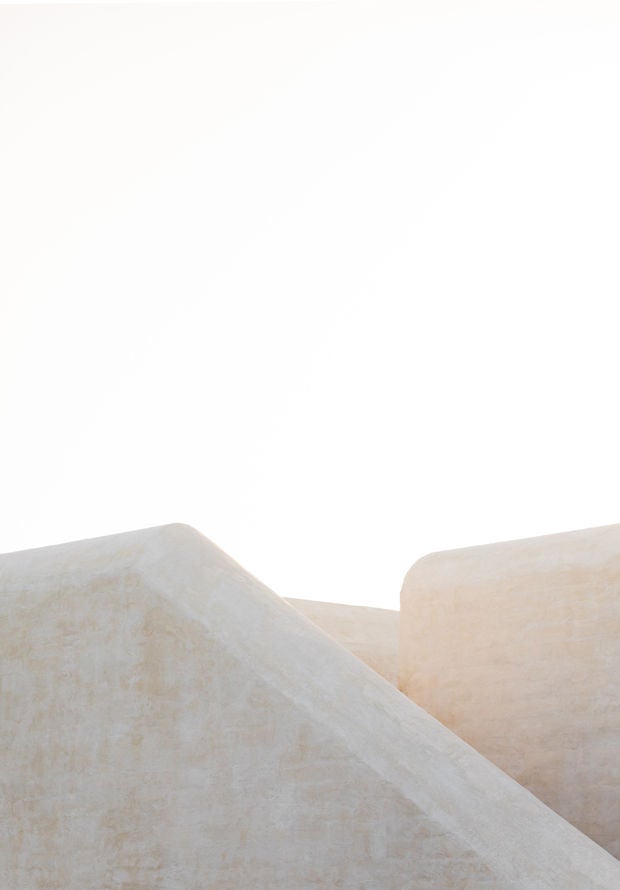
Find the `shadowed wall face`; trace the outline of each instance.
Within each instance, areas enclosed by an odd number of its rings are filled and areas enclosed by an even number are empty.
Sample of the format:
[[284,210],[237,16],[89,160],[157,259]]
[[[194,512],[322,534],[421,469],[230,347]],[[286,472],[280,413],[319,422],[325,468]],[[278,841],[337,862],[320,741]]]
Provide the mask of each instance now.
[[415,564],[406,578],[401,596],[400,689],[568,820],[615,855],[620,857],[620,760],[617,752],[620,735],[620,525],[429,555]]

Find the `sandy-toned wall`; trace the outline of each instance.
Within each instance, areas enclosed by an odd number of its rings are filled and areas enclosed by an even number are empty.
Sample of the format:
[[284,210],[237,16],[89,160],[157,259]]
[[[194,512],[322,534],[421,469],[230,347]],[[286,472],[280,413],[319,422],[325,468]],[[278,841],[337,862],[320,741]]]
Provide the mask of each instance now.
[[390,682],[396,685],[398,678],[398,655],[399,611],[289,598],[287,601],[340,644],[359,658]]
[[619,890],[620,864],[547,808],[320,631],[201,536],[185,526],[171,526],[0,558],[0,886],[5,890],[306,890],[337,887],[346,890],[560,890]]
[[400,686],[404,692],[588,835],[620,857],[620,525],[616,526],[432,554],[415,563],[405,580],[401,600]]

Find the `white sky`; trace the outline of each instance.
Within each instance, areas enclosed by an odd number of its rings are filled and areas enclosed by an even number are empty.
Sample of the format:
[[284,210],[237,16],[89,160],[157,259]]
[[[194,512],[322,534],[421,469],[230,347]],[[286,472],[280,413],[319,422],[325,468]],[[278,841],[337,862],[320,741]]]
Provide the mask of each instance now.
[[194,525],[276,591],[286,595],[397,608],[401,579],[411,563],[428,551],[620,521],[619,420],[620,326],[620,7],[617,3],[431,2],[315,3],[98,6],[3,6],[0,13],[0,552],[177,521]]

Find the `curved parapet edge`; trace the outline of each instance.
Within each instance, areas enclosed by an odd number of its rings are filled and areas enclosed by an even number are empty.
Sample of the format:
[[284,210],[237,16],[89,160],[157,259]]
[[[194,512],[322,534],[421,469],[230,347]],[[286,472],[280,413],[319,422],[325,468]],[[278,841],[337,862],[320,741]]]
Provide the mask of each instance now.
[[618,681],[620,674],[620,524],[430,554],[412,565],[402,588],[399,663],[399,688],[572,823],[615,855],[620,856],[620,788],[617,765],[620,736],[620,701]]

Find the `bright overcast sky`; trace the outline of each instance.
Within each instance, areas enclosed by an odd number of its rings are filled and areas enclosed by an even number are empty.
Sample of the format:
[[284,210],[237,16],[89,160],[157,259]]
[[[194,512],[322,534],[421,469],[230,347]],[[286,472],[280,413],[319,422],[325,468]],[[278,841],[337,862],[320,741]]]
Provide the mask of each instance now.
[[99,6],[5,6],[0,9],[0,552],[178,521],[192,524],[280,594],[396,608],[403,574],[425,552],[620,521],[620,6],[615,2],[308,3]]

